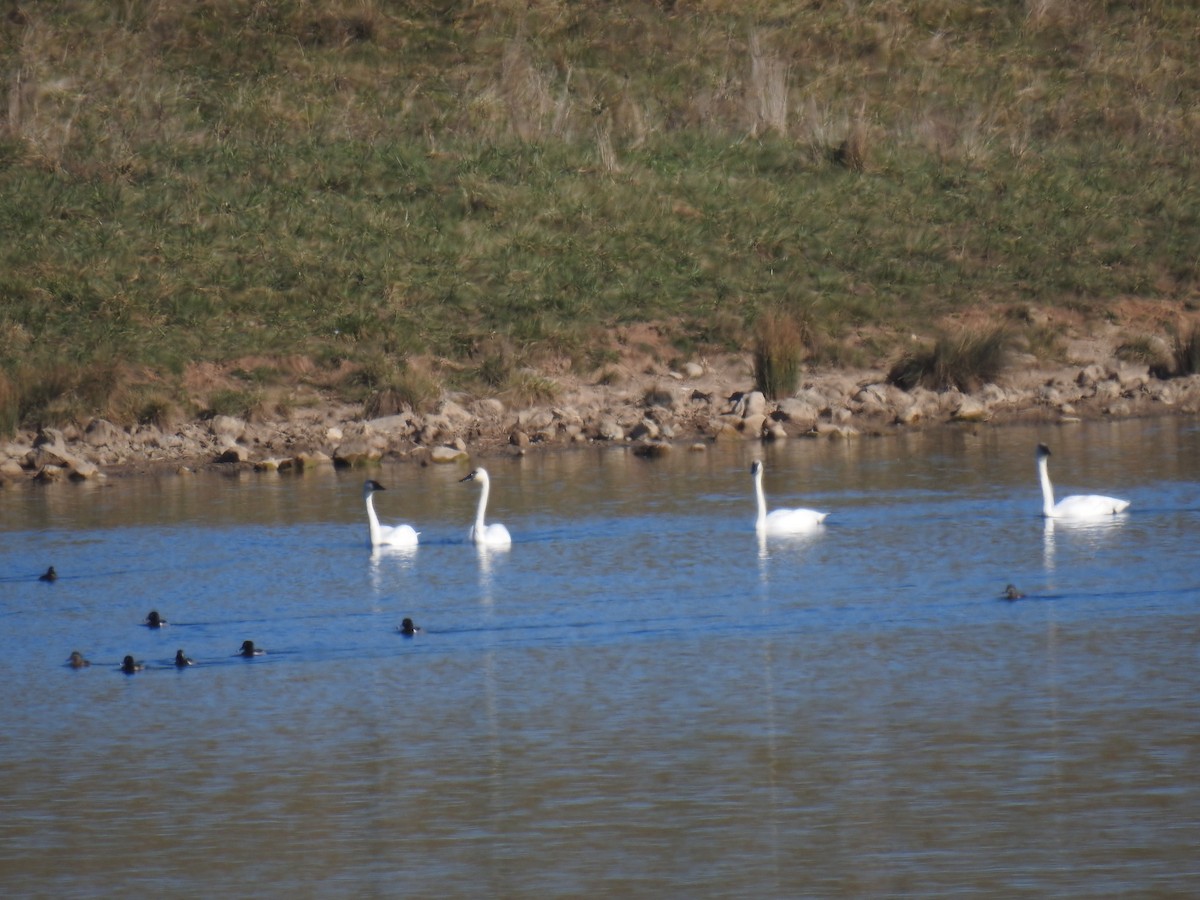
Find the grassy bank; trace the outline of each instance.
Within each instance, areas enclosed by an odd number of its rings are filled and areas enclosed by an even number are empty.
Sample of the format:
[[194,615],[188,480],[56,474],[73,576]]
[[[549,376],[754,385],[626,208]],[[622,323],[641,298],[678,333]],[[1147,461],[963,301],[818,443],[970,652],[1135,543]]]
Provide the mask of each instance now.
[[[1200,26],[1191,3],[1004,3],[614,3],[152,2],[19,3],[0,26],[8,96],[0,153],[0,427],[102,414],[125,421],[247,409],[283,395],[275,387],[308,382],[353,398],[425,401],[444,386],[484,393],[513,389],[523,366],[553,360],[591,373],[612,359],[614,327],[636,321],[670,322],[680,354],[702,347],[748,349],[758,316],[782,311],[802,320],[825,362],[885,360],[911,332],[930,336],[956,312],[989,309],[1031,347],[1053,346],[1026,314],[1031,306],[1061,305],[1102,318],[1114,299],[1132,296],[1194,302],[1200,294],[1200,204],[1195,187],[1200,128]],[[221,391],[199,390],[189,375],[203,362],[227,365],[237,377]]]

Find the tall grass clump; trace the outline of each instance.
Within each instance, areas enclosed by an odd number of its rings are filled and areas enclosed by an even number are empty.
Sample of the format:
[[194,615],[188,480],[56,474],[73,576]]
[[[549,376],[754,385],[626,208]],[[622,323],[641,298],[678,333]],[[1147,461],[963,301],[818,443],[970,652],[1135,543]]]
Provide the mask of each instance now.
[[1145,364],[1151,368],[1162,368],[1164,360],[1164,355],[1158,343],[1154,338],[1147,336],[1135,336],[1123,342],[1115,348],[1116,357],[1124,362]]
[[6,372],[0,369],[0,436],[11,437],[15,432],[19,424],[20,412],[18,391],[11,378]]
[[796,391],[809,340],[807,324],[799,320],[792,314],[772,310],[762,314],[756,325],[753,361],[756,388],[769,398],[775,399],[791,396]]
[[1200,373],[1200,325],[1193,325],[1186,335],[1177,333],[1173,341],[1172,354],[1174,366],[1173,372],[1178,377],[1188,376]]
[[438,381],[422,368],[410,365],[406,360],[397,364],[375,359],[356,375],[356,380],[367,388],[368,393],[363,401],[364,414],[368,419],[398,414],[407,410],[413,412],[427,412],[432,410],[442,395],[442,388]]
[[889,382],[905,390],[920,386],[936,391],[955,389],[966,392],[976,389],[986,383],[994,381],[1003,370],[1007,361],[1010,339],[1006,330],[1002,327],[982,332],[964,332],[955,336],[944,336],[936,340],[932,348],[905,354],[891,369],[888,376]]

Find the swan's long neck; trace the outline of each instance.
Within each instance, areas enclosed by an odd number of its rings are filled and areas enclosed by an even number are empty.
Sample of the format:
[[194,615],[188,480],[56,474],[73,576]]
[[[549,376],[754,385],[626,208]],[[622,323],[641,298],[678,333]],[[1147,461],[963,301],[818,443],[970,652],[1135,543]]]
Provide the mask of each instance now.
[[1048,473],[1048,462],[1045,456],[1039,458],[1037,462],[1041,489],[1043,497],[1043,514],[1048,517],[1052,516],[1055,503],[1052,485]]
[[485,530],[485,511],[489,495],[490,487],[488,478],[481,478],[481,490],[475,523],[475,533],[477,538],[481,538]]
[[757,506],[757,511],[756,528],[761,529],[765,528],[767,517],[767,508],[764,490],[762,484],[762,471],[760,468],[754,477]]
[[373,493],[367,493],[365,500],[369,526],[370,541],[372,546],[378,546],[380,542],[380,530],[379,521],[373,506]]

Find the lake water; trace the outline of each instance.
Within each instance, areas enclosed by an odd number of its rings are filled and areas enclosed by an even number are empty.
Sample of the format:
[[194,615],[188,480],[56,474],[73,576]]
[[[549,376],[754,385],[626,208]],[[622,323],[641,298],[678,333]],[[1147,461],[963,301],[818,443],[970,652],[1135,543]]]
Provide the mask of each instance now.
[[[648,896],[657,897],[1197,897],[1200,889],[1200,425],[1194,420],[944,431],[890,438],[715,447],[646,461],[614,446],[491,460],[490,517],[514,533],[511,550],[481,554],[465,540],[479,491],[460,467],[386,466],[369,472],[390,488],[375,499],[382,520],[416,523],[424,542],[414,553],[373,556],[367,548],[361,472],[119,479],[0,492],[0,798],[0,895],[15,896],[219,895],[413,897]],[[1131,513],[1097,526],[1044,525],[1033,457],[1039,439],[1052,444],[1051,472],[1059,492],[1104,492],[1133,500]],[[749,462],[762,456],[769,503],[831,510],[822,532],[802,539],[756,539]],[[246,638],[269,651],[252,661],[233,656]],[[127,653],[148,666],[130,677],[116,669]],[[172,623],[157,631],[140,624],[153,608]],[[396,632],[405,615],[426,630],[413,639]],[[94,663],[79,671],[64,664],[76,648]],[[180,647],[198,664],[177,672],[171,661]],[[1015,603],[999,599],[1010,581],[1029,596]],[[49,564],[61,575],[53,585],[36,580]]]

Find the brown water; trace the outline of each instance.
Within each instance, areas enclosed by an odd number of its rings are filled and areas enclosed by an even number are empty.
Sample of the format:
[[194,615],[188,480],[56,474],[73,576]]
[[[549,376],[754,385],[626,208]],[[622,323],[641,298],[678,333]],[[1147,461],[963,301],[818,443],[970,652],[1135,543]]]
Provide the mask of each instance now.
[[[1198,896],[1200,887],[1200,429],[1186,421],[950,432],[894,439],[717,448],[646,462],[614,448],[493,461],[490,517],[514,533],[512,550],[481,555],[464,540],[478,493],[457,468],[390,467],[371,472],[391,488],[375,501],[384,521],[413,521],[424,541],[415,554],[372,556],[366,547],[359,474],[148,479],[0,493],[0,670],[6,687],[0,722],[0,892],[5,896],[208,895],[233,892],[299,896],[1072,896]],[[1037,440],[1050,441],[1057,488],[1131,498],[1132,512],[1100,527],[1043,526],[1032,454]],[[823,532],[796,540],[755,538],[748,463],[762,454],[770,503],[831,510]],[[232,657],[244,638],[269,650],[253,661]],[[138,624],[154,608],[173,623],[157,632]],[[148,664],[131,677],[115,668],[126,653]],[[426,628],[414,639],[395,632],[404,615]],[[62,664],[73,648],[94,661],[78,672]],[[998,599],[1008,581],[1030,595],[1015,604]],[[170,662],[179,646],[198,663],[180,672]],[[52,585],[35,580],[52,563],[62,576]]]

